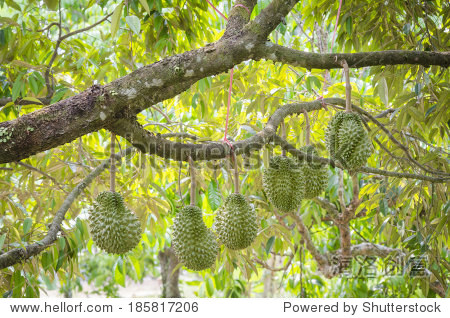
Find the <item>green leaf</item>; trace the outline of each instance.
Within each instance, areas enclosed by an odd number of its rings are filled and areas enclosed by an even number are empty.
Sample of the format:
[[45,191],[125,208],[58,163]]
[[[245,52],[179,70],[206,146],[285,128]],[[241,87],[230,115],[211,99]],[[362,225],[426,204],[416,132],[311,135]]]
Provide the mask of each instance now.
[[19,76],[14,83],[12,89],[12,100],[14,101],[18,98],[21,93],[23,85],[22,78],[22,76]]
[[59,250],[64,250],[65,248],[66,242],[64,238],[65,237],[60,237],[58,238]]
[[13,8],[19,11],[21,11],[21,9],[19,5],[12,0],[6,0],[6,2],[8,6]]
[[44,0],[44,2],[50,10],[55,11],[58,9],[59,5],[59,0]]
[[378,85],[378,93],[381,100],[385,105],[387,108],[389,105],[388,87],[387,84],[386,79],[383,77],[382,77]]
[[265,250],[267,255],[269,254],[274,244],[275,240],[275,236],[273,236],[269,238],[266,244]]
[[57,102],[62,99],[65,94],[66,93],[68,89],[66,88],[60,88],[62,89],[57,90],[55,94],[53,96],[51,100],[51,103],[53,103]]
[[28,79],[28,81],[30,85],[32,92],[36,95],[38,94],[40,90],[39,89],[38,83],[34,76],[30,76]]
[[6,233],[0,236],[0,252],[2,248],[5,240],[6,238]]
[[119,258],[116,264],[114,271],[114,278],[115,282],[116,282],[123,287],[125,287],[125,277],[123,273],[121,272],[125,272],[125,265],[123,262],[122,258]]
[[132,264],[135,270],[137,279],[141,279],[142,277],[142,273],[140,264],[138,260],[133,256],[129,256],[128,258],[129,260]]
[[114,37],[118,30],[119,26],[120,19],[122,14],[123,3],[121,2],[115,9],[111,18],[111,36]]
[[36,103],[37,104],[41,104],[42,106],[42,102],[38,99],[33,97],[24,97],[23,100],[24,100]]
[[221,201],[220,191],[216,180],[212,180],[209,185],[208,188],[207,199],[208,197],[208,202],[212,210],[215,211],[219,208],[221,204],[222,199]]
[[137,35],[139,35],[141,26],[139,18],[137,16],[131,15],[133,16],[128,16],[126,17],[126,21],[132,31]]
[[209,276],[208,278],[205,283],[206,283],[206,288],[208,296],[211,297],[214,295],[214,287],[213,282]]
[[352,18],[350,15],[346,20],[346,31],[348,35],[351,35],[352,31]]
[[139,0],[139,1],[149,15],[151,14],[150,9],[146,0]]
[[28,218],[25,218],[23,225],[23,233],[26,234],[28,233],[31,228],[33,222],[31,218],[27,217]]

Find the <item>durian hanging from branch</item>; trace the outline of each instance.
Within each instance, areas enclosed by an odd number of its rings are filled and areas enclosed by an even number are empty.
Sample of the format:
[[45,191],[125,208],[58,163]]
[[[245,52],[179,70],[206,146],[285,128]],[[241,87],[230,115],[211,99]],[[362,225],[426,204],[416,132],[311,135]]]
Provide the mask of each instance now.
[[[274,156],[269,159],[269,166],[263,170],[263,187],[269,201],[281,212],[287,212],[296,211],[304,196],[304,185],[302,173],[298,163],[295,159],[288,157],[287,158],[284,153],[280,156]],[[285,139],[285,130],[282,128],[282,135]]]
[[139,242],[141,238],[141,225],[134,213],[125,206],[122,195],[115,191],[115,134],[111,134],[110,179],[110,191],[104,191],[98,195],[90,210],[89,216],[90,230],[93,240],[97,246],[108,253],[123,254],[133,249]]
[[318,153],[314,146],[310,144],[310,124],[308,115],[307,110],[303,111],[305,119],[305,145],[299,149],[307,155],[299,162],[300,168],[302,172],[302,178],[304,185],[304,199],[311,199],[321,194],[326,188],[328,184],[328,166],[322,163],[315,162],[312,160],[312,156],[318,156]]
[[226,199],[223,206],[219,210],[217,214],[215,227],[220,241],[228,248],[234,250],[244,249],[251,245],[256,237],[257,233],[257,221],[256,212],[243,195],[239,191],[239,171],[235,153],[232,149],[231,154],[234,170],[234,193],[230,194]]
[[182,208],[176,215],[172,229],[172,243],[175,253],[180,261],[186,268],[197,271],[203,270],[211,267],[215,262],[218,251],[218,246],[216,238],[212,231],[204,223],[201,209],[195,205],[196,199],[196,190],[195,169],[193,160],[189,156],[189,160],[191,179],[190,205]]
[[351,88],[349,74],[348,63],[344,60],[342,64],[344,71],[346,82],[346,108],[345,112],[339,112],[333,117],[326,130],[326,138],[327,146],[331,158],[340,162],[346,169],[350,170],[358,168],[365,165],[371,153],[370,143],[367,132],[364,127],[362,119],[358,113],[352,112],[351,95]]

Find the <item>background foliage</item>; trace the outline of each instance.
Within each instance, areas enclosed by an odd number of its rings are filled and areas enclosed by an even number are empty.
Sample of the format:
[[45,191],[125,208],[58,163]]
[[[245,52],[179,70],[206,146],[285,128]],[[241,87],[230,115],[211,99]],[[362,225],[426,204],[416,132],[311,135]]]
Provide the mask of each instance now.
[[[165,57],[203,46],[220,38],[227,23],[202,0],[58,1],[0,0],[0,98],[13,98],[0,109],[0,121],[12,120],[44,106],[39,99],[49,95],[44,73],[50,67],[55,89],[51,97],[52,103],[76,94],[97,83],[104,84]],[[63,224],[63,234],[54,245],[32,260],[1,270],[0,290],[5,297],[39,297],[44,289],[59,286],[66,295],[82,287],[80,281],[86,281],[108,297],[117,296],[117,287],[131,280],[142,281],[145,276],[159,276],[158,251],[170,245],[170,227],[176,211],[189,202],[189,174],[187,165],[135,152],[121,161],[117,177],[117,189],[142,222],[145,232],[139,246],[126,256],[104,255],[95,248],[89,234],[86,211],[98,193],[108,188],[108,173],[99,176],[72,205]],[[214,269],[184,275],[180,287],[195,286],[195,294],[202,297],[278,296],[283,295],[306,297],[435,297],[427,278],[420,277],[379,275],[370,279],[343,276],[327,279],[320,275],[297,230],[282,226],[275,216],[262,191],[261,174],[269,156],[281,150],[269,146],[256,156],[240,158],[242,191],[257,209],[261,230],[253,245],[240,254],[223,248]],[[375,115],[392,108],[388,115],[379,119],[408,149],[417,161],[435,170],[450,172],[448,163],[450,112],[449,74],[446,68],[405,65],[351,69],[353,103]],[[357,212],[365,210],[365,215],[351,222],[352,243],[373,242],[404,250],[408,255],[427,256],[432,277],[447,285],[449,272],[449,215],[448,184],[361,174],[358,178],[362,203]],[[66,195],[95,167],[109,155],[109,133],[104,130],[84,136],[73,142],[0,168],[0,252],[41,240]],[[450,6],[448,1],[359,1],[344,1],[333,52],[347,53],[398,49],[444,51],[449,49]],[[235,68],[229,136],[234,140],[244,139],[261,130],[268,117],[281,105],[295,101],[315,100],[322,92],[325,76],[329,85],[325,97],[346,95],[341,70],[312,70],[266,61],[246,61]],[[152,106],[138,115],[139,122],[154,133],[187,132],[198,137],[197,143],[223,138],[229,77],[228,73],[202,79],[177,97]],[[270,37],[273,42],[308,52],[330,52],[338,5],[335,0],[305,1],[300,2]],[[232,189],[229,161],[198,162],[199,206],[203,209],[206,224],[211,227],[215,212]],[[367,166],[403,172],[423,172],[406,159],[403,151],[371,122],[369,128],[374,149]],[[303,201],[300,213],[318,249],[323,252],[339,250],[339,231],[326,217],[328,213],[313,201]],[[322,157],[327,157],[323,132],[336,110],[330,107],[311,113],[312,143],[316,145]],[[304,118],[300,116],[286,119],[287,139],[297,147],[304,145]],[[330,168],[330,183],[323,196],[339,208],[337,170]],[[98,26],[63,39],[54,55],[56,42],[60,36],[92,25],[109,14],[109,18]],[[348,204],[352,198],[352,179],[344,172],[344,199]],[[214,1],[226,16],[233,1]],[[251,16],[256,16],[270,1],[260,0]],[[128,143],[119,137],[119,147],[124,150]],[[383,270],[383,263],[376,263],[378,273]],[[23,99],[30,102],[26,106],[16,102]],[[274,272],[264,267],[282,268]],[[355,263],[352,272],[361,270]]]

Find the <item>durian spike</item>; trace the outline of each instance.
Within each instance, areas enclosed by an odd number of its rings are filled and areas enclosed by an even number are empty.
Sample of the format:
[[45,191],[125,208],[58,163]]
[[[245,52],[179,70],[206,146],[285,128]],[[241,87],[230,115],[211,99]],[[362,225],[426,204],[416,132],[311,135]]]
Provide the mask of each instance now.
[[111,143],[110,148],[111,146],[110,155],[110,190],[111,192],[115,192],[115,133],[111,133]]
[[190,203],[191,205],[195,205],[196,203],[196,185],[195,172],[194,161],[193,161],[191,156],[188,157],[191,179],[190,198]]
[[343,66],[345,79],[346,81],[346,112],[352,112],[351,95],[351,88],[349,72],[349,67],[346,61],[347,60],[342,60],[341,65]]
[[303,111],[305,118],[305,145],[308,146],[310,145],[310,123],[308,114],[306,110],[303,110]]
[[231,159],[233,164],[234,174],[234,192],[237,194],[239,194],[239,173],[237,161],[236,155],[234,150],[231,150]]
[[[283,119],[281,122],[281,136],[285,141],[286,137],[286,132],[285,123]],[[286,157],[286,151],[283,147],[282,150],[282,156]]]

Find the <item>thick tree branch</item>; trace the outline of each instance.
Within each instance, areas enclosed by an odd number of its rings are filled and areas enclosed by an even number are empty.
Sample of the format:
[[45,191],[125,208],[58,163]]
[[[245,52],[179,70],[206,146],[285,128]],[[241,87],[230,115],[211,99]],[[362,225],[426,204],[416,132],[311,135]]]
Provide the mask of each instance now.
[[399,249],[393,248],[388,247],[383,245],[371,243],[362,243],[351,246],[351,256],[374,256],[382,258],[386,258],[390,255],[394,255],[400,257],[404,257],[407,255]]
[[[242,31],[233,34],[205,47],[163,59],[163,60],[141,68],[104,86],[94,86],[77,95],[16,119],[0,123],[0,128],[4,128],[11,133],[9,140],[0,147],[0,163],[16,161],[69,142],[81,136],[109,126],[120,118],[130,117],[159,102],[173,97],[189,88],[193,83],[205,77],[221,73],[250,58],[259,59],[271,54],[269,49],[270,43],[261,44],[265,38],[298,1],[287,1],[275,0],[265,8],[257,18],[246,25]],[[374,52],[377,61],[372,61],[373,65],[383,65],[392,62],[404,64],[403,56],[410,63],[419,64],[440,59],[442,65],[448,65],[448,54],[432,52],[405,52],[401,51],[396,53],[402,58],[385,59],[384,52]],[[359,67],[359,60],[370,53],[361,55],[349,56],[343,55],[351,67]],[[311,62],[310,67],[329,67],[328,63],[335,65],[334,58],[323,55],[320,60],[329,61],[318,65]],[[237,7],[235,14],[242,13],[243,8]],[[220,156],[226,152],[222,148]],[[61,37],[63,39],[73,32]],[[254,2],[249,0],[250,5]]]
[[[5,128],[11,132],[10,142],[4,147],[0,148],[0,163],[17,161],[43,151],[71,141],[88,133],[93,132],[105,127],[116,119],[134,115],[156,103],[173,97],[186,90],[199,79],[224,72],[245,60],[249,59],[256,44],[255,35],[250,32],[243,33],[225,38],[199,49],[172,56],[150,65],[141,68],[104,86],[94,86],[79,94],[14,120],[0,123],[0,128]],[[261,21],[269,25],[270,17],[266,15]]]
[[385,65],[402,65],[407,64],[428,66],[433,65],[438,65],[444,67],[450,67],[450,52],[413,51],[395,50],[372,52],[344,53],[329,53],[323,54],[300,51],[275,44],[271,42],[267,42],[258,46],[255,51],[255,58],[271,60],[275,62],[279,62],[309,69],[327,69],[342,68],[341,61],[346,60],[350,68],[358,68],[370,66]]
[[244,28],[245,31],[249,31],[255,35],[257,40],[262,41],[266,40],[270,33],[284,20],[286,16],[299,1],[297,0],[273,0],[256,18],[247,24]]
[[[194,161],[203,160],[222,159],[229,155],[229,148],[224,142],[211,142],[199,144],[172,142],[165,139],[146,130],[134,120],[126,119],[121,119],[109,125],[107,128],[130,141],[132,145],[144,152],[151,154],[156,154],[161,157],[169,159],[187,161],[190,155]],[[261,149],[266,144],[270,142],[282,120],[287,116],[295,114],[300,114],[304,110],[311,111],[320,109],[322,106],[320,101],[312,101],[314,102],[295,103],[286,105],[277,109],[268,121],[264,129],[253,136],[245,140],[233,143],[233,148],[237,155],[244,153],[249,154],[253,151]],[[329,99],[330,102],[335,99]]]
[[[200,144],[173,142],[165,139],[146,130],[138,123],[132,119],[121,119],[109,125],[107,128],[126,139],[134,146],[143,152],[151,154],[155,154],[162,158],[171,159],[178,161],[187,161],[190,155],[194,161],[222,159],[229,155],[229,148],[224,142],[209,142]],[[300,113],[304,110],[311,111],[322,108],[321,101],[311,101],[313,102],[295,103],[286,105],[277,109],[269,119],[264,129],[251,137],[244,140],[233,143],[233,148],[238,156],[244,153],[249,155],[254,151],[258,151],[266,144],[273,141],[301,160],[305,158],[305,154],[282,138],[276,135],[276,131],[282,120],[287,116]],[[448,177],[432,177],[424,175],[396,172],[367,167],[360,167],[357,171],[373,174],[422,180],[434,182],[447,182],[450,178]],[[343,169],[341,164],[330,159],[308,155],[307,159],[326,164]],[[338,98],[325,98],[325,103],[336,104],[345,103],[345,100]]]

